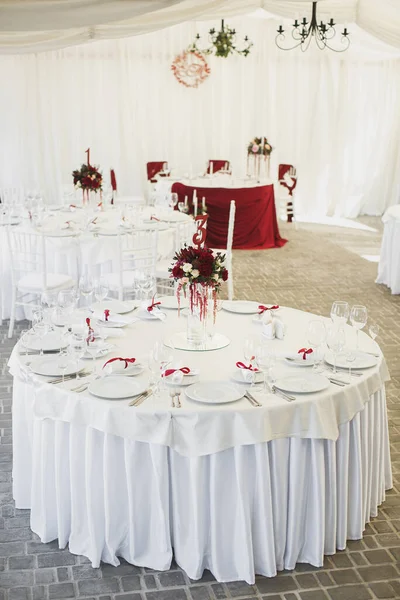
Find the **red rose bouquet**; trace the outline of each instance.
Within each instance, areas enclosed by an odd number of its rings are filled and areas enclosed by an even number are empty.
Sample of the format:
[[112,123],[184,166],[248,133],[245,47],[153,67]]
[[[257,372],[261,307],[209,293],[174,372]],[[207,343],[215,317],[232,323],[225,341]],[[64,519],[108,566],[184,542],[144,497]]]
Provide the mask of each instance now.
[[204,318],[207,312],[207,295],[204,291],[212,290],[212,296],[214,303],[214,315],[216,310],[216,297],[222,283],[228,279],[228,272],[224,265],[226,256],[218,251],[215,255],[211,249],[194,247],[185,245],[182,249],[175,254],[173,264],[169,269],[171,276],[178,284],[177,290],[178,302],[180,298],[180,294],[183,290],[185,298],[189,290],[189,299],[191,311],[195,307],[199,308],[201,318]]
[[79,170],[74,170],[72,174],[75,187],[82,188],[82,190],[85,190],[97,192],[102,190],[102,175],[100,171],[96,167],[89,164],[83,164]]

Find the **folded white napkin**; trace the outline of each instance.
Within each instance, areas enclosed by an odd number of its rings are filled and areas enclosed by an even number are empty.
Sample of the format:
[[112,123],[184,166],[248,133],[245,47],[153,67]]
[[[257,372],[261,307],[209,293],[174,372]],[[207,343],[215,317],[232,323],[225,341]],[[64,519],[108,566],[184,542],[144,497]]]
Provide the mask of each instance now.
[[286,332],[286,328],[283,322],[279,317],[272,316],[270,312],[263,317],[262,323],[263,331],[264,336],[268,339],[283,339]]
[[106,323],[112,324],[113,323],[128,324],[132,323],[136,319],[128,318],[125,316],[114,312],[110,310],[109,313],[108,319],[106,322],[105,314],[104,310],[95,310],[92,316],[99,321]]
[[145,312],[154,317],[162,320],[165,318],[165,314],[160,310],[159,306],[156,306],[150,311],[147,310],[150,305],[151,307],[152,301],[153,300],[148,300],[146,301],[141,303],[140,308],[143,312]]

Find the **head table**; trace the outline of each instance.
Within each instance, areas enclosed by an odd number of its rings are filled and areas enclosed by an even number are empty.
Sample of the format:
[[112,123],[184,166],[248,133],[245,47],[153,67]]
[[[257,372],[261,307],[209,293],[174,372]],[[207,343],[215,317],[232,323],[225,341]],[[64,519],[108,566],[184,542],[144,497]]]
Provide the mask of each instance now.
[[[192,213],[194,192],[196,191],[199,209],[202,205],[202,201],[204,197],[208,215],[206,245],[212,248],[226,248],[228,228],[230,201],[235,199],[236,205],[236,211],[235,226],[233,236],[233,249],[263,249],[281,247],[287,242],[280,235],[276,216],[274,187],[272,181],[241,180],[233,179],[228,176],[217,175],[212,178],[205,177],[194,180],[186,180],[172,184],[171,191],[177,193],[179,201],[184,201],[186,196]],[[159,183],[162,189],[171,184],[166,179]]]
[[[74,380],[52,385],[47,378],[30,374],[25,362],[34,360],[16,346],[8,364],[14,377],[13,400],[13,441],[14,449],[13,490],[17,508],[31,508],[31,526],[44,543],[58,538],[61,549],[68,544],[72,553],[88,556],[94,568],[102,561],[118,566],[120,556],[133,564],[160,570],[168,569],[173,557],[192,579],[199,579],[206,568],[220,581],[244,580],[253,584],[256,574],[274,576],[278,570],[293,569],[298,561],[322,567],[324,555],[345,547],[347,539],[361,539],[364,527],[385,497],[385,490],[392,486],[384,382],[389,378],[385,360],[380,353],[376,364],[343,388],[331,384],[324,392],[297,395],[292,403],[277,395],[254,394],[263,406],[254,408],[245,398],[233,403],[209,405],[191,401],[182,393],[181,408],[172,408],[168,390],[156,398],[151,396],[138,406],[129,406],[130,400],[103,400],[85,391],[79,394],[70,390],[77,385]],[[250,335],[261,341],[260,325],[250,316],[221,310],[217,313],[216,330],[230,338],[230,344],[221,350],[202,352],[172,350],[175,365],[199,369],[199,381],[229,381],[235,373],[237,361],[243,360],[243,340]],[[173,332],[186,330],[186,318],[174,310],[165,310],[166,320],[138,320],[123,329],[123,335],[112,340],[116,345],[114,352],[97,361],[98,369],[111,357],[136,357],[143,365],[156,340],[168,340]],[[303,372],[303,368],[291,366],[282,356],[305,345],[307,325],[313,315],[281,306],[280,315],[288,330],[284,340],[265,341],[277,356],[276,374]],[[378,346],[362,332],[360,336],[362,350],[377,352]],[[351,345],[355,342],[354,331],[346,325],[346,338]],[[147,368],[137,377],[148,381]]]

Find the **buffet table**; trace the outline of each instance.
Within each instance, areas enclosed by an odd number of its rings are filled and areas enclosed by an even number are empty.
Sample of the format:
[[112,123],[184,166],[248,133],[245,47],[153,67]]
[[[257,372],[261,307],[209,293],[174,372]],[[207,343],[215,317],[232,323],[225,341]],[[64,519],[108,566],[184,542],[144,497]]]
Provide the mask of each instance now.
[[[256,408],[244,398],[228,404],[208,404],[192,401],[183,393],[180,408],[172,408],[168,392],[147,398],[140,406],[129,406],[130,399],[104,400],[87,392],[72,392],[76,380],[52,385],[49,378],[31,374],[34,357],[21,355],[15,347],[8,364],[14,377],[13,398],[13,492],[17,508],[31,509],[31,526],[44,543],[58,538],[61,549],[68,544],[72,553],[87,556],[95,568],[103,561],[117,566],[121,557],[133,564],[159,570],[169,569],[173,557],[192,579],[199,579],[206,568],[220,581],[244,580],[253,584],[257,574],[273,577],[279,569],[293,569],[298,561],[322,567],[324,555],[346,547],[346,539],[360,539],[366,524],[385,498],[385,490],[392,486],[384,383],[389,375],[382,354],[374,365],[343,387],[330,384],[324,392],[296,394],[296,401],[289,402],[277,395],[254,394],[262,406]],[[226,348],[205,352],[172,351],[175,366],[198,369],[200,382],[228,382],[237,373],[236,362],[243,359],[243,338],[252,334],[261,344],[260,324],[250,316],[219,310],[216,329],[231,340]],[[107,357],[96,361],[99,369],[109,357],[135,357],[146,367],[146,357],[157,340],[170,340],[172,333],[186,330],[186,318],[175,310],[165,310],[166,320],[138,320],[122,329],[122,335],[112,340],[117,346]],[[281,306],[280,317],[288,329],[284,340],[265,341],[277,355],[277,374],[305,372],[282,358],[286,352],[295,351],[306,344],[306,329],[312,315]],[[361,349],[377,353],[377,345],[360,331]],[[355,343],[354,330],[346,326],[348,343]],[[148,369],[134,379],[148,382]],[[237,389],[245,390],[244,384],[236,383]]]
[[381,249],[380,258],[378,269],[378,275],[376,283],[387,285],[391,290],[392,294],[400,294],[400,205],[396,205],[389,208],[385,213],[382,218],[384,225],[384,230]]
[[184,201],[187,196],[190,209],[192,212],[193,194],[196,189],[199,207],[204,196],[208,215],[206,245],[212,248],[226,248],[228,228],[230,201],[235,199],[236,205],[236,214],[233,238],[233,249],[263,249],[281,247],[288,241],[280,237],[277,221],[275,206],[274,188],[272,184],[262,185],[243,181],[239,187],[229,185],[221,179],[220,183],[218,179],[211,182],[204,179],[189,184],[178,182],[173,184],[171,190],[178,194],[179,201]]

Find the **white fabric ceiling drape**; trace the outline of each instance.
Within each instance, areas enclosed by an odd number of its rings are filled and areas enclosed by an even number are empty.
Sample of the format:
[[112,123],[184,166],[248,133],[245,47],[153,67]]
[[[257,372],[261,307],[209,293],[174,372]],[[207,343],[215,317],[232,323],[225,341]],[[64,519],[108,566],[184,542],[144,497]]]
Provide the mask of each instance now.
[[274,45],[276,25],[275,20],[244,17],[229,19],[229,25],[236,27],[240,36],[247,33],[255,44],[249,57],[209,58],[212,72],[208,80],[197,89],[187,89],[176,81],[170,69],[173,58],[189,45],[198,30],[205,36],[209,23],[187,23],[157,32],[128,39],[106,41],[35,55],[4,56],[0,58],[0,78],[4,83],[0,97],[0,187],[18,186],[43,189],[50,200],[54,199],[62,184],[71,182],[71,171],[85,160],[84,150],[90,145],[92,160],[101,166],[107,176],[109,166],[115,168],[121,195],[141,193],[145,185],[145,161],[166,160],[181,172],[201,172],[208,158],[231,159],[236,175],[244,175],[247,143],[255,135],[267,135],[275,149],[272,156],[273,176],[279,162],[293,162],[299,169],[298,203],[305,214],[355,216],[360,213],[381,214],[388,205],[398,202],[400,187],[400,124],[398,110],[400,102],[400,61],[390,48],[355,30],[351,49],[343,55],[309,50],[306,54],[280,51]]
[[[247,13],[258,8],[263,8],[271,13],[289,19],[311,13],[311,0],[0,0],[0,53],[36,52],[65,47],[94,40],[125,37],[157,30],[190,20],[204,20]],[[384,42],[400,48],[400,0],[318,0],[318,14],[323,20],[332,16],[339,23],[355,23]]]

